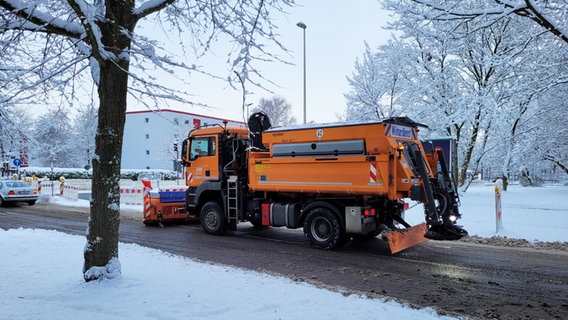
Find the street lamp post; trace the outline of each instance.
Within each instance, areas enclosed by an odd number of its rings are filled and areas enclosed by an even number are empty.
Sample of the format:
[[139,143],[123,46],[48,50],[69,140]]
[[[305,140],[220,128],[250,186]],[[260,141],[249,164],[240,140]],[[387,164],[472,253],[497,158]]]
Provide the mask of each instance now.
[[306,124],[306,30],[307,26],[303,22],[299,22],[298,21],[297,26],[303,29],[303,123]]

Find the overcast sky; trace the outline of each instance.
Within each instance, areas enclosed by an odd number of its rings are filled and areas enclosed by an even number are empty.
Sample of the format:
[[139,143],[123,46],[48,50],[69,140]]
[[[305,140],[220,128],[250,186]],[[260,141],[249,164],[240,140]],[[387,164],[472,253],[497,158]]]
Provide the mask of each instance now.
[[[295,65],[275,64],[261,67],[264,75],[280,87],[270,87],[275,93],[284,97],[292,106],[293,114],[299,123],[303,123],[303,30],[296,25],[300,21],[306,24],[307,78],[307,121],[324,122],[333,122],[338,120],[337,115],[343,113],[345,106],[344,94],[349,90],[346,77],[352,75],[356,58],[361,57],[364,51],[364,44],[366,40],[373,49],[387,41],[390,36],[390,31],[384,30],[389,15],[381,10],[377,0],[359,0],[350,2],[335,0],[298,1],[300,5],[289,10],[290,14],[276,22],[281,36],[280,40],[290,52],[290,57],[282,56]],[[229,87],[224,83],[192,75],[190,91],[201,101],[216,108],[206,109],[173,104],[163,107],[189,112],[242,121],[242,93]],[[247,96],[247,102],[256,106],[260,98],[270,98],[273,94],[254,88],[254,94]],[[139,110],[143,107],[130,103],[128,111]],[[226,57],[219,57],[219,61],[226,61]]]

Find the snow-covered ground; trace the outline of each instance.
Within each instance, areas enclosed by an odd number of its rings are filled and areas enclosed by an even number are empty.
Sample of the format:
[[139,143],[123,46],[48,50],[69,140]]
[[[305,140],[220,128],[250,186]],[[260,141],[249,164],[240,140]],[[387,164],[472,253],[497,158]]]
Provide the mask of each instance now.
[[[85,283],[81,273],[84,238],[48,230],[12,229],[0,230],[0,319],[225,319],[377,319],[386,316],[399,319],[451,319],[438,315],[431,309],[415,310],[395,302],[333,292],[310,285],[251,271],[204,263],[131,244],[120,244],[120,259],[122,266],[122,275],[114,279]],[[503,222],[504,230],[499,235],[532,240],[568,242],[568,186],[553,186],[537,188],[512,187],[502,195]],[[462,223],[471,234],[486,237],[495,236],[494,187],[480,185],[471,187],[462,197]],[[422,209],[416,206],[406,216],[411,220],[422,221]]]
[[[462,219],[457,222],[464,226],[470,235],[477,235],[483,237],[491,237],[496,235],[510,238],[523,239],[529,241],[564,242],[568,241],[568,186],[564,185],[537,187],[523,187],[519,185],[510,185],[508,191],[502,192],[501,196],[503,229],[496,234],[495,201],[495,189],[493,185],[471,185],[466,193],[460,194]],[[408,220],[416,224],[424,220],[422,206],[415,206],[407,215]]]

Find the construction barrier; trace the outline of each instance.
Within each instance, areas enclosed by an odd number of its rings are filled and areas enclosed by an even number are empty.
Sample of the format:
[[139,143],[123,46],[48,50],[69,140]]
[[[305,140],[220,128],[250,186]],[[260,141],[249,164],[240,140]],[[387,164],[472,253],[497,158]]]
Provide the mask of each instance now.
[[[126,205],[144,205],[144,189],[134,189],[120,188],[120,203]],[[160,192],[177,192],[181,191],[185,192],[186,188],[163,188],[155,191]]]
[[62,190],[61,196],[66,199],[68,199],[74,201],[78,201],[79,197],[79,187],[67,185],[65,185]]
[[142,179],[143,187],[144,185],[143,191],[144,189],[143,196],[143,216],[145,219],[150,216],[151,212],[150,192],[151,188],[152,190],[151,183],[148,179]]
[[[89,193],[91,190],[91,180],[83,179],[61,179],[52,181],[48,180],[37,180],[31,181],[32,185],[37,188],[39,195],[50,195],[60,196],[68,200],[77,201],[79,198],[79,193]],[[141,181],[121,180],[120,197],[120,203],[123,205],[144,205],[144,187]],[[170,192],[185,191],[187,186],[181,185],[175,181],[159,181],[153,180],[151,182],[155,189],[152,191],[161,192]],[[160,188],[155,188],[159,184]]]
[[141,189],[127,189],[121,188],[120,191],[120,203],[126,205],[142,205],[143,203],[143,190]]
[[48,180],[37,180],[37,182],[36,183],[32,182],[32,186],[36,187],[39,195],[43,194],[47,195],[51,195],[52,193],[53,182]]

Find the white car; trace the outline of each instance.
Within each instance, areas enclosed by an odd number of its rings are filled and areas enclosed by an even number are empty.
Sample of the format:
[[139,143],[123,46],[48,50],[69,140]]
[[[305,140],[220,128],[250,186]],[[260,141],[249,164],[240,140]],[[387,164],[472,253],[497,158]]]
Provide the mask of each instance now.
[[33,188],[30,184],[24,181],[16,180],[0,180],[0,207],[7,203],[24,202],[29,205],[33,205],[37,202],[38,196],[37,189]]

